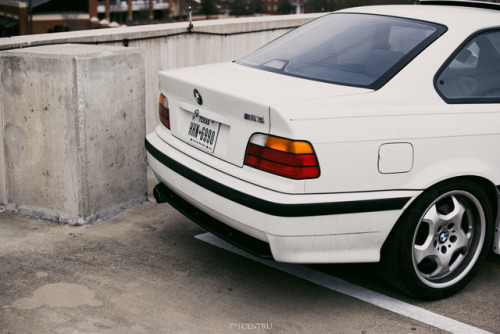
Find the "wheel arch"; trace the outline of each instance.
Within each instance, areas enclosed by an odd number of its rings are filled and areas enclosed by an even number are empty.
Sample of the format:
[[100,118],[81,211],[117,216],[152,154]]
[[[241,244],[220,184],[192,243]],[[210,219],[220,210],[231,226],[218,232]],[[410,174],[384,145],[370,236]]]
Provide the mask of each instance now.
[[484,177],[476,176],[463,176],[457,177],[442,182],[451,181],[457,179],[464,179],[480,185],[485,191],[490,201],[494,221],[498,220],[497,219],[498,213],[498,209],[500,205],[500,201],[499,190],[497,186],[492,182]]

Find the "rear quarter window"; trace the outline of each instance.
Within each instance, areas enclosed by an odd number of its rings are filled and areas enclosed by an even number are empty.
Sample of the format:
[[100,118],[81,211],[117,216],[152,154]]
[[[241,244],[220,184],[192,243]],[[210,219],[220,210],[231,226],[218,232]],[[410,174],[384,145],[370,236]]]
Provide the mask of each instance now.
[[449,103],[496,103],[500,102],[500,30],[490,30],[476,34],[467,40],[449,59],[438,73],[435,80],[435,86],[438,92],[445,101]]

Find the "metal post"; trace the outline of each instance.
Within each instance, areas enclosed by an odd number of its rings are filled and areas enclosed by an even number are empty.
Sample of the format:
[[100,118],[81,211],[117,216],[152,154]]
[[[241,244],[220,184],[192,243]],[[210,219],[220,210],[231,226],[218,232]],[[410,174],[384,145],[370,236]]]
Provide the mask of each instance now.
[[109,23],[110,21],[110,0],[105,0],[105,18]]
[[149,20],[152,21],[154,20],[154,4],[153,0],[149,0]]
[[33,17],[32,4],[32,0],[29,0],[28,3],[28,34],[33,34]]
[[133,7],[132,0],[127,0],[127,4],[128,8],[127,18],[126,20],[127,24],[131,24],[133,21]]
[[193,28],[192,19],[192,10],[191,3],[188,8],[188,12],[189,24],[187,30],[191,33]]

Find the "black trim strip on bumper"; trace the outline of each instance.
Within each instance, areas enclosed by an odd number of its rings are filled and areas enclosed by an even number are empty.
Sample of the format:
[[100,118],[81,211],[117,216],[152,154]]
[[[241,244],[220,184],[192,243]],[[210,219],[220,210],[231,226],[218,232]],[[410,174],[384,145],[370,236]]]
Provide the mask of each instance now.
[[285,217],[300,217],[326,215],[347,214],[396,210],[401,210],[410,199],[409,197],[342,202],[324,203],[288,204],[276,203],[264,200],[244,193],[219,183],[193,170],[188,168],[166,155],[155,147],[146,139],[145,146],[148,152],[157,160],[170,169],[202,187],[218,195],[237,203],[258,211],[271,215]]

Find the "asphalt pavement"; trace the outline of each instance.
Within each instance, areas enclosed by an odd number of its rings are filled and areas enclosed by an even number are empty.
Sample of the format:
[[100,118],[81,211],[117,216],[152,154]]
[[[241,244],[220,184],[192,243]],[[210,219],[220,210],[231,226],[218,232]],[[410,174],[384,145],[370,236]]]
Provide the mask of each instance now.
[[[107,220],[81,227],[62,225],[5,211],[0,212],[0,333],[277,333],[444,333],[452,331],[439,323],[456,322],[474,332],[500,333],[500,256],[490,256],[472,283],[457,295],[441,301],[425,302],[410,298],[396,291],[379,279],[374,264],[305,266],[291,265],[281,267],[275,263],[264,263],[209,242],[204,231],[166,204],[159,205],[151,201]],[[339,292],[337,279],[343,282],[369,296],[365,301],[359,295]],[[319,275],[326,284],[313,279]]]

